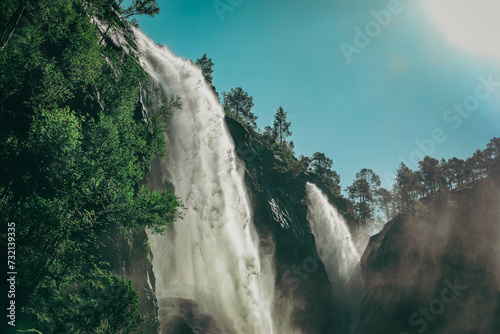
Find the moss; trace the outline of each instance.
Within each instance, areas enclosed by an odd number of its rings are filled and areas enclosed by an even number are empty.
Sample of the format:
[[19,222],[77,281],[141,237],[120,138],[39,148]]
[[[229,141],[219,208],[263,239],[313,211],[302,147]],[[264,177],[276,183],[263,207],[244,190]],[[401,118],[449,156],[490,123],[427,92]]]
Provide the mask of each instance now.
[[143,246],[145,251],[147,255],[147,258],[149,262],[152,262],[152,255],[151,244],[149,240],[148,239],[144,241]]

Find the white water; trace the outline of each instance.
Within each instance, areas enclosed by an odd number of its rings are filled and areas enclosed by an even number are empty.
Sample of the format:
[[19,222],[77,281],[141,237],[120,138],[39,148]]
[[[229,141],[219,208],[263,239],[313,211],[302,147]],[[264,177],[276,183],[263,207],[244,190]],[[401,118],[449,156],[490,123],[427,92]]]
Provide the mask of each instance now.
[[343,283],[344,285],[348,283],[351,277],[358,268],[360,257],[352,240],[351,235],[343,218],[317,186],[307,182],[306,188],[308,208],[307,213],[307,217],[316,240],[317,249],[321,259],[329,276],[330,281],[335,284]]
[[236,157],[234,144],[225,126],[222,108],[203,78],[200,70],[191,63],[172,54],[167,48],[158,46],[139,31],[135,31],[137,45],[141,56],[142,65],[156,80],[167,94],[179,95],[184,106],[172,116],[167,136],[167,158],[162,163],[162,175],[174,184],[176,194],[180,196],[186,208],[184,218],[176,223],[174,231],[168,231],[166,236],[150,236],[154,258],[153,263],[156,280],[156,290],[160,306],[160,314],[174,315],[179,311],[174,308],[162,309],[162,301],[181,298],[195,301],[201,309],[212,317],[221,331],[225,333],[253,333],[266,334],[284,332],[273,323],[274,280],[273,254],[261,257],[259,253],[259,239],[252,222],[252,216],[244,183],[244,173]]

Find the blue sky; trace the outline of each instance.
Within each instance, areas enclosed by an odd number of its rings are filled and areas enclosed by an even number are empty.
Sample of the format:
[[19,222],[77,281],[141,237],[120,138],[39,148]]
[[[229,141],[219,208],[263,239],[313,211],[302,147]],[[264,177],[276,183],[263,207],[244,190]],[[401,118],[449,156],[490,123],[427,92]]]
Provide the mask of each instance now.
[[[447,110],[471,96],[475,96],[480,77],[500,81],[500,68],[498,59],[460,47],[440,28],[436,19],[419,1],[402,0],[397,7],[389,1],[343,0],[252,0],[159,0],[160,14],[153,18],[143,17],[138,18],[141,27],[155,42],[166,45],[176,54],[194,61],[205,53],[214,61],[214,84],[219,92],[240,86],[255,98],[253,112],[257,115],[260,129],[271,124],[276,109],[282,105],[288,113],[297,154],[310,156],[318,150],[334,160],[334,168],[341,176],[343,189],[352,183],[356,173],[362,168],[372,168],[381,178],[383,186],[390,187],[388,173],[394,173],[403,159],[413,168],[411,158],[418,159],[422,151],[428,150],[434,158],[469,157],[478,148],[483,149],[492,137],[500,135],[500,87],[494,87],[494,91],[465,117]],[[370,43],[353,54],[349,64],[340,46],[343,42],[355,47],[356,27],[365,30],[367,23],[371,28]],[[371,11],[390,13],[390,20],[386,15],[384,25],[370,25],[374,18]],[[479,90],[485,96],[488,87]],[[421,149],[415,141],[419,141],[425,145]],[[432,139],[435,129],[439,135]],[[453,6],[444,8],[453,12]],[[467,101],[473,104],[474,98]]]

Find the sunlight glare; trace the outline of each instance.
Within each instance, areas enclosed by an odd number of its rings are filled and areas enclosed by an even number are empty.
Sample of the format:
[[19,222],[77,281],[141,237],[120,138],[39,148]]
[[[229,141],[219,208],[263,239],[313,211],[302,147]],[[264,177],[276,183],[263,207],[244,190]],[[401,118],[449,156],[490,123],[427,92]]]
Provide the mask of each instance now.
[[425,6],[433,17],[437,26],[448,39],[452,42],[471,51],[488,56],[493,56],[500,59],[500,45],[499,41],[500,31],[500,1],[496,0],[424,0]]

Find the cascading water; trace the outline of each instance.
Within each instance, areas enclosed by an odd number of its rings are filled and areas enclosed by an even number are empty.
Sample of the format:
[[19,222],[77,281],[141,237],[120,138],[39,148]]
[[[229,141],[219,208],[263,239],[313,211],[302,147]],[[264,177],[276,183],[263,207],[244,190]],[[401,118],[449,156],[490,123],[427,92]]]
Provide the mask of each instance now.
[[186,207],[184,219],[175,224],[175,231],[170,231],[164,236],[150,235],[157,294],[160,305],[160,314],[174,316],[181,311],[175,301],[192,301],[215,321],[217,327],[224,333],[267,333],[282,332],[273,324],[274,281],[275,277],[271,253],[268,257],[259,255],[259,239],[252,222],[252,216],[244,182],[244,173],[235,155],[234,144],[225,126],[222,108],[203,78],[200,70],[191,63],[174,55],[165,47],[158,46],[141,32],[136,30],[136,43],[141,56],[142,65],[161,86],[166,94],[180,96],[183,107],[172,116],[167,136],[167,158],[162,163],[162,175],[170,181]]
[[337,323],[337,332],[342,333],[358,333],[361,302],[364,295],[364,287],[360,267],[360,258],[344,219],[317,186],[307,182],[306,186],[307,218],[316,241],[317,251],[324,265],[332,287],[332,297],[340,313]]
[[308,208],[307,217],[316,240],[318,253],[332,282],[347,284],[359,265],[360,258],[354,245],[349,231],[343,218],[338,212],[335,207],[331,205],[327,198],[318,187],[308,182],[306,186]]

